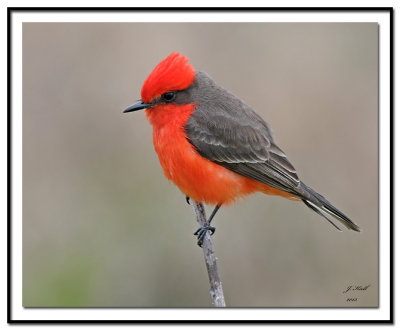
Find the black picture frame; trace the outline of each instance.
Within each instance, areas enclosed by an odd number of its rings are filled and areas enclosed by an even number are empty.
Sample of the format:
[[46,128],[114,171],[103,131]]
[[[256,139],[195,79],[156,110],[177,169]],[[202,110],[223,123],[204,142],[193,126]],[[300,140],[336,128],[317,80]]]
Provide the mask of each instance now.
[[[394,284],[393,265],[394,255],[393,240],[394,236],[393,227],[394,210],[393,205],[393,185],[394,169],[393,165],[394,143],[393,133],[394,129],[394,96],[393,92],[394,72],[394,11],[392,7],[275,7],[268,8],[264,7],[231,7],[227,8],[221,7],[162,7],[156,8],[146,7],[40,7],[7,7],[7,14],[7,125],[7,192],[8,196],[7,203],[7,318],[8,324],[394,324]],[[71,320],[20,320],[12,318],[12,270],[11,266],[12,260],[12,201],[11,194],[13,186],[12,175],[12,106],[11,96],[12,92],[11,86],[12,78],[12,53],[11,49],[12,37],[12,14],[20,12],[36,12],[124,12],[128,11],[141,12],[217,12],[221,13],[226,12],[328,12],[381,12],[390,14],[390,143],[390,260],[390,319],[386,320],[261,320],[156,320]]]

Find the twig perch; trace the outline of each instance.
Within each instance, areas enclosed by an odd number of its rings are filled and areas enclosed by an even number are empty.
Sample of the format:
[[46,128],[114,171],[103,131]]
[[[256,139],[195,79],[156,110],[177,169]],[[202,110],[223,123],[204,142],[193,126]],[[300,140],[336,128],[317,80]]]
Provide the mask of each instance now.
[[[223,291],[222,284],[219,275],[217,264],[217,258],[215,254],[213,241],[209,232],[207,232],[204,238],[202,246],[203,251],[210,283],[210,293],[214,307],[226,307]],[[190,200],[195,213],[195,216],[199,226],[201,227],[205,224],[207,220],[205,210],[203,204],[197,202],[193,200]]]

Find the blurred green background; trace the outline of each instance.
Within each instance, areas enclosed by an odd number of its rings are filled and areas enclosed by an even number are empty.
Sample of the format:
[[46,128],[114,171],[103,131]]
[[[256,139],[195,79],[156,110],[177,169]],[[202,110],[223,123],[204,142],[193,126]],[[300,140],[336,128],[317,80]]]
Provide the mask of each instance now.
[[[141,85],[154,66],[174,50],[186,54],[196,69],[206,71],[219,83],[246,101],[271,125],[278,145],[285,151],[304,182],[318,191],[361,226],[362,233],[348,231],[338,232],[322,218],[300,203],[258,194],[220,211],[214,223],[217,228],[214,238],[227,305],[236,307],[378,306],[378,25],[373,23],[313,23],[307,24],[259,23],[24,23],[23,30],[23,303],[25,307],[78,306],[108,307],[211,307],[208,279],[202,253],[193,235],[196,225],[192,210],[179,190],[165,179],[152,144],[152,130],[143,112],[123,114],[122,110],[140,98]],[[343,294],[348,285],[369,285],[369,289],[363,293]],[[347,297],[358,297],[357,302],[346,302]]]

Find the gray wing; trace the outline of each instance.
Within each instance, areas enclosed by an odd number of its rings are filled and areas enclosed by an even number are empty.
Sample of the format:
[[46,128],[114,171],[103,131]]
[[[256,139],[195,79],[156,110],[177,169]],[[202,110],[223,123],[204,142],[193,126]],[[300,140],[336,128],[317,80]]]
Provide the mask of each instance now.
[[185,127],[189,141],[202,156],[216,163],[241,175],[290,193],[298,195],[300,184],[296,171],[280,148],[275,145],[269,128],[265,121],[249,108],[233,111],[221,107],[216,110],[200,105],[189,119]]
[[322,196],[301,182],[298,177],[295,170],[282,150],[276,146],[266,123],[250,108],[243,103],[239,101],[228,109],[223,105],[219,105],[216,111],[209,106],[197,107],[194,113],[189,119],[185,127],[188,139],[200,155],[236,173],[300,197],[306,205],[330,222],[335,227],[340,230],[326,215],[330,215],[338,220],[348,228],[356,231],[360,231],[359,227],[349,218]]

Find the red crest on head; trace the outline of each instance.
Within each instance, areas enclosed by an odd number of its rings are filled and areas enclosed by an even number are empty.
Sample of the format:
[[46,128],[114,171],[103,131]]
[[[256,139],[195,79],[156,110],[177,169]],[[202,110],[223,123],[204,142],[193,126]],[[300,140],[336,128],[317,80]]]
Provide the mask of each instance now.
[[180,90],[185,89],[191,85],[195,77],[195,71],[192,65],[188,63],[189,61],[186,57],[177,53],[173,52],[156,66],[144,82],[141,92],[141,97],[144,102],[149,103],[154,99],[169,91]]

